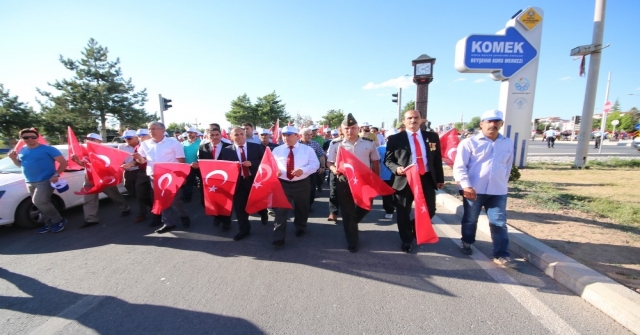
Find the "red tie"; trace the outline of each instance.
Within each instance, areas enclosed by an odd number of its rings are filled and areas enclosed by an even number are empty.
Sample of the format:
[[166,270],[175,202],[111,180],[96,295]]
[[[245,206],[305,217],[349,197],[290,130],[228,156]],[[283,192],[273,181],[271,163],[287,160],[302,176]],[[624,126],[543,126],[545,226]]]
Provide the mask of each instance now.
[[293,146],[289,146],[290,152],[288,155],[286,163],[286,170],[287,178],[290,180],[294,178],[293,172],[294,168],[294,163]]
[[216,158],[216,146],[214,143],[212,150],[213,148],[212,153],[212,154],[214,161]]
[[425,172],[425,166],[424,161],[422,155],[421,147],[418,140],[417,135],[417,133],[413,133],[413,139],[416,152],[416,163],[418,166],[418,170],[420,175],[423,175]]
[[[242,175],[246,178],[250,176],[249,168],[243,165],[242,166]],[[239,147],[241,150],[241,163],[242,163],[246,161],[246,157],[244,149],[244,146],[239,146]]]

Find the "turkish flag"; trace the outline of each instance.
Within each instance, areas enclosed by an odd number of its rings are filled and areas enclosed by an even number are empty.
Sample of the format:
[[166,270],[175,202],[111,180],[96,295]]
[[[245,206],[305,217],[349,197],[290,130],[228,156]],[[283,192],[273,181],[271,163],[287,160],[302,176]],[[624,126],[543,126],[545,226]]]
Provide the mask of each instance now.
[[190,165],[185,163],[156,163],[153,167],[153,182],[154,198],[152,210],[152,213],[160,215],[162,211],[170,207],[175,197],[179,191],[191,169]]
[[278,208],[293,209],[284,192],[281,184],[277,175],[279,169],[270,149],[267,147],[252,186],[245,209],[247,213],[251,214],[267,208]]
[[415,229],[417,244],[432,243],[437,243],[439,239],[433,227],[425,197],[424,196],[421,180],[418,170],[414,163],[404,170],[406,174],[407,180],[414,197],[415,211],[414,209]]
[[123,170],[121,166],[124,161],[129,155],[129,153],[114,148],[91,142],[87,142],[87,146],[88,164],[85,156],[85,164],[87,176],[89,181],[94,186],[90,188],[84,188],[74,193],[80,195],[101,193],[106,187],[115,186],[121,183],[123,178]]
[[457,154],[457,148],[460,141],[458,134],[456,129],[451,129],[440,136],[441,150],[442,161],[452,168]]
[[70,157],[75,154],[81,161],[83,157],[82,149],[71,127],[68,126],[68,169],[73,170],[82,170],[83,167],[76,163]]
[[339,147],[336,162],[336,166],[339,172],[346,175],[355,204],[363,209],[371,210],[371,200],[379,195],[390,195],[396,192],[389,186],[367,166],[363,163],[352,153],[349,150]]
[[208,160],[197,160],[202,178],[202,186],[204,195],[205,207],[205,214],[217,216],[230,216],[232,209],[232,201],[235,191],[240,168],[240,164],[237,162],[207,159]]
[[279,144],[278,143],[280,136],[279,119],[277,119],[273,132],[272,143],[277,144]]
[[222,137],[228,139],[229,139],[229,137],[225,129],[222,129],[221,134]]

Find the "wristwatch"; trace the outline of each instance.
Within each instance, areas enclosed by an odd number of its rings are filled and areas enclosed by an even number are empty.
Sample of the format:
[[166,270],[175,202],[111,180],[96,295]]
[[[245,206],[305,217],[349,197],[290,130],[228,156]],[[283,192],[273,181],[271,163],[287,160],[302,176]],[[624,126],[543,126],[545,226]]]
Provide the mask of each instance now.
[[53,173],[55,174],[53,176],[59,177],[61,176],[57,173]]

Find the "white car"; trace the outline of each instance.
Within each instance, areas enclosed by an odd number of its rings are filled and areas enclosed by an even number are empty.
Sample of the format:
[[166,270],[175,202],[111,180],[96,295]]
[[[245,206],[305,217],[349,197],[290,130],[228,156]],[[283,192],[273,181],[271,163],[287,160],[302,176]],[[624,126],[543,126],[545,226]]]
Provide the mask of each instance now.
[[635,137],[632,142],[632,146],[638,150],[640,151],[640,137]]
[[[24,228],[34,228],[42,225],[44,222],[40,212],[32,202],[26,186],[22,172],[20,167],[15,166],[8,156],[0,160],[0,225],[6,225],[15,224]],[[66,192],[60,193],[56,190],[52,196],[52,201],[59,211],[72,207],[82,205],[84,201],[84,197],[73,192],[82,189],[84,181],[85,171],[66,170],[60,177],[68,182],[69,188]],[[66,159],[68,149],[66,145],[54,145],[62,154]],[[101,199],[107,197],[103,192],[98,195]],[[121,183],[119,186],[121,193],[125,190]]]

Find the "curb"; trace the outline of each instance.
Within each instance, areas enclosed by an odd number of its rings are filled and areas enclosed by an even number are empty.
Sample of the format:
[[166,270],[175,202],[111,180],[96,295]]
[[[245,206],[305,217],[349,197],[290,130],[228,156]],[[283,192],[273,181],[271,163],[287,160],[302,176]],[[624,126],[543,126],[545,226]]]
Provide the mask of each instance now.
[[[572,291],[635,334],[640,334],[640,295],[607,277],[563,254],[528,235],[510,226],[509,227],[510,250],[519,255],[551,277]],[[463,211],[463,207],[461,201],[443,191],[437,191],[436,203],[443,206],[461,218]],[[490,236],[488,221],[486,214],[482,213],[478,221],[478,230]]]

